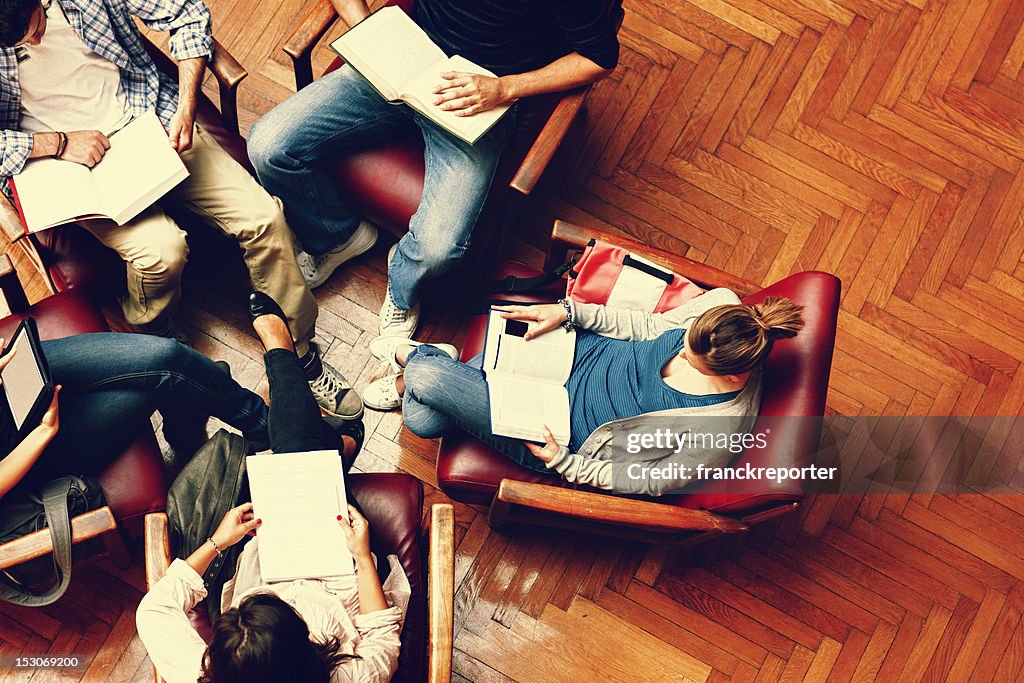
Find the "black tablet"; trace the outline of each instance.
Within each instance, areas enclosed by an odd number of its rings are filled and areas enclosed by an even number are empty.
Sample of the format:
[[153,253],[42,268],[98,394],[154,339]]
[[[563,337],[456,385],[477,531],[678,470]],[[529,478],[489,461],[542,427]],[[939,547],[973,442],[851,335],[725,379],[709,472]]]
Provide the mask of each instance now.
[[35,321],[28,317],[19,326],[0,356],[14,355],[0,373],[1,389],[3,408],[9,411],[18,434],[21,439],[38,424],[50,404],[53,394],[53,384],[45,358],[43,354]]

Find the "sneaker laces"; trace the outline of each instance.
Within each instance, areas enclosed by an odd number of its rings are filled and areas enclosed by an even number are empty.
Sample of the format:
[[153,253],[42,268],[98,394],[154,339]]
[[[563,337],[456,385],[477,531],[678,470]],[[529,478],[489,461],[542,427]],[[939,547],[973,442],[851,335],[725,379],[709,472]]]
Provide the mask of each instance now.
[[317,258],[305,251],[301,251],[296,254],[297,263],[305,279],[309,280],[314,278],[317,273],[319,264]]
[[398,307],[391,296],[389,291],[387,295],[389,305],[386,312],[386,318],[385,325],[387,326],[393,323],[405,323],[408,317],[409,311]]
[[318,378],[309,384],[312,390],[316,393],[334,398],[342,391],[348,388],[346,384],[339,374],[332,372],[328,365],[324,364],[322,372]]

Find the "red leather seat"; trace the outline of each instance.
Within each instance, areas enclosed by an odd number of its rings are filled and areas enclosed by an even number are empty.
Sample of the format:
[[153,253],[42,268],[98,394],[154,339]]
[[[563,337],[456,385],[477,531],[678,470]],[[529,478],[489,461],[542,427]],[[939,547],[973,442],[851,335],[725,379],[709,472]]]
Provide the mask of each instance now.
[[[143,515],[164,508],[168,484],[162,456],[148,420],[138,426],[139,435],[126,451],[97,477],[119,526],[133,535],[141,535]],[[25,313],[16,313],[0,320],[0,336],[9,339],[18,324],[29,315],[35,319],[42,339],[55,339],[79,334],[110,331],[107,324],[95,306],[79,292],[70,291],[51,296],[33,305]]]
[[[777,342],[764,364],[764,386],[761,410],[754,433],[770,428],[772,436],[766,448],[748,448],[733,462],[734,466],[777,467],[796,467],[807,464],[814,454],[820,431],[820,421],[812,418],[824,415],[828,379],[835,337],[840,285],[838,278],[822,272],[803,272],[789,277],[743,299],[748,303],[756,303],[769,296],[786,296],[804,307],[805,327],[795,338]],[[503,478],[559,486],[571,486],[564,479],[535,472],[517,464],[464,433],[457,432],[442,439],[437,460],[437,477],[441,489],[452,498],[463,502],[488,505],[493,499]],[[798,501],[804,496],[799,482],[785,482],[767,487],[763,481],[753,485],[738,481],[707,481],[692,485],[690,493],[652,499],[662,503],[732,514],[753,512],[768,505]],[[462,353],[463,361],[482,351],[487,319],[481,315],[471,320]],[[520,264],[506,262],[499,265],[494,275],[497,280],[511,274],[521,277],[538,273]],[[546,297],[549,302],[562,294]]]
[[[391,683],[421,683],[427,679],[428,617],[428,579],[425,558],[428,550],[426,537],[421,531],[423,496],[422,483],[413,476],[402,473],[364,473],[346,475],[347,490],[366,516],[371,530],[371,546],[382,566],[387,556],[393,554],[397,556],[409,580],[411,591],[411,597],[401,635],[401,648],[397,671]],[[192,624],[203,638],[208,641],[212,632],[205,608],[190,613]]]

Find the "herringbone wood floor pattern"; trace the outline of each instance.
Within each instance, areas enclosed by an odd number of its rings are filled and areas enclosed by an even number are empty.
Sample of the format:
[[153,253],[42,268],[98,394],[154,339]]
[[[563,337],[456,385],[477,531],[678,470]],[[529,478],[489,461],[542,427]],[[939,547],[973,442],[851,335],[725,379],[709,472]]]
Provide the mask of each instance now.
[[[805,268],[835,272],[845,283],[829,410],[846,415],[1017,415],[1024,405],[1024,170],[1024,3],[1019,0],[626,0],[620,68],[591,92],[585,128],[531,205],[511,251],[536,260],[552,216],[618,230],[766,284]],[[1021,680],[1024,663],[1024,473],[1020,469],[1007,495],[818,497],[791,516],[755,528],[748,537],[685,552],[532,530],[492,533],[479,509],[458,505],[455,665],[458,681],[670,681]],[[144,582],[137,564],[125,572],[103,567],[80,570],[69,597],[58,606],[37,611],[4,609],[0,632],[4,650],[96,653],[85,680],[144,680],[150,672],[131,619]],[[251,71],[241,96],[245,126],[289,94],[292,80],[279,46],[304,2],[212,0],[217,35]],[[366,351],[384,289],[384,244],[319,291],[321,336],[332,361],[361,386],[381,372]],[[191,288],[186,314],[197,349],[230,361],[237,377],[252,387],[262,381],[257,342],[245,331],[239,295],[200,283]],[[411,471],[428,485],[428,502],[444,498],[434,488],[433,445],[402,430],[399,415],[368,413],[369,439],[358,469]],[[428,306],[425,338],[460,340],[457,321]]]

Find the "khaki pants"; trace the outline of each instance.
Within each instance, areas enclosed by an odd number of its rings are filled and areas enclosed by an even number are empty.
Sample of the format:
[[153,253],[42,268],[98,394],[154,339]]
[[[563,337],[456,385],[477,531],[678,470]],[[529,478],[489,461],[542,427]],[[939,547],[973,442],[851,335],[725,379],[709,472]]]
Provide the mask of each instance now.
[[[197,125],[194,131],[192,148],[181,155],[191,175],[164,197],[158,204],[184,210],[205,223],[236,239],[242,248],[253,288],[274,298],[287,316],[298,354],[305,355],[315,331],[317,305],[302,276],[294,256],[291,232],[286,222],[280,201],[267,193],[207,132]],[[165,320],[174,312],[181,295],[181,274],[188,256],[186,234],[158,205],[154,205],[122,227],[105,220],[83,221],[82,225],[104,244],[118,253],[126,261],[128,294],[122,301],[123,314],[130,324],[141,325]]]

